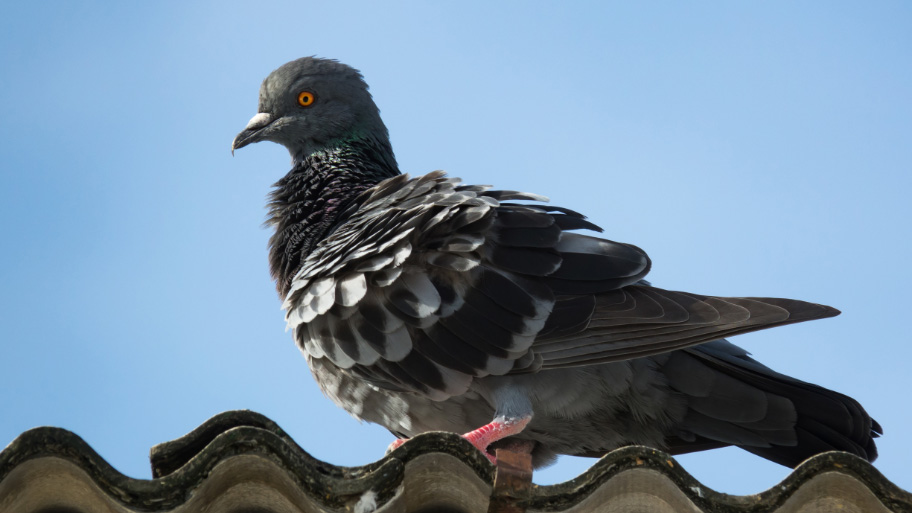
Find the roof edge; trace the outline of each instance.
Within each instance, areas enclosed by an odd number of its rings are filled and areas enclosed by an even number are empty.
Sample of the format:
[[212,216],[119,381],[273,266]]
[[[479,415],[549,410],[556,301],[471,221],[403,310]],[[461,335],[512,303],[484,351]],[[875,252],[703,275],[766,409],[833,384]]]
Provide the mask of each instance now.
[[[313,458],[273,421],[255,412],[241,410],[221,413],[211,418],[186,435],[151,448],[153,479],[135,479],[120,473],[77,435],[63,428],[39,427],[22,433],[0,453],[0,481],[26,461],[47,457],[63,458],[85,471],[104,493],[120,504],[141,511],[168,511],[184,504],[217,464],[233,456],[254,455],[265,458],[285,471],[309,497],[328,508],[343,508],[355,498],[370,490],[377,494],[377,505],[383,505],[395,495],[404,478],[406,465],[422,455],[440,453],[455,457],[483,482],[493,484],[494,468],[483,455],[461,437],[451,433],[427,433],[416,437],[378,461],[357,467],[341,467]],[[805,483],[824,472],[835,472],[850,476],[864,485],[888,508],[894,511],[912,511],[912,495],[889,481],[869,463],[848,453],[832,452],[817,455],[805,461],[777,485],[757,494],[737,496],[720,493],[702,484],[687,472],[668,453],[642,446],[629,446],[610,452],[582,474],[567,482],[545,486],[533,485],[530,496],[523,501],[526,507],[538,511],[563,511],[583,501],[601,486],[620,473],[633,469],[649,469],[664,475],[696,505],[705,511],[741,512],[774,509],[780,506]]]

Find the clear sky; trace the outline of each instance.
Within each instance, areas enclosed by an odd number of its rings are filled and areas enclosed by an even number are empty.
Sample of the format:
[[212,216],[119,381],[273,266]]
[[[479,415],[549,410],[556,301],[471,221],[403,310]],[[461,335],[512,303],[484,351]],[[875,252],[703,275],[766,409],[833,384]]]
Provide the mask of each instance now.
[[[321,396],[285,327],[266,263],[265,194],[290,165],[282,147],[264,142],[230,156],[230,142],[256,111],[258,85],[273,68],[305,54],[336,58],[362,70],[384,115],[402,170],[417,174],[441,168],[467,181],[547,194],[555,204],[578,209],[605,228],[607,237],[641,246],[655,262],[650,278],[664,288],[707,294],[793,297],[832,305],[844,311],[841,317],[742,336],[735,340],[772,368],[856,397],[885,428],[878,468],[892,481],[911,490],[912,420],[908,366],[912,353],[908,332],[912,209],[912,3],[899,2],[599,2],[567,4],[526,2],[250,2],[8,2],[0,25],[0,447],[31,426],[56,425],[75,431],[121,472],[148,478],[148,447],[184,434],[219,411],[247,408],[269,415],[315,456],[339,465],[361,465],[381,457],[392,436],[378,426],[360,424]],[[683,467],[712,489],[738,494],[762,491],[787,475],[788,470],[735,448],[681,457]],[[576,476],[595,460],[564,458],[535,479],[550,484]]]

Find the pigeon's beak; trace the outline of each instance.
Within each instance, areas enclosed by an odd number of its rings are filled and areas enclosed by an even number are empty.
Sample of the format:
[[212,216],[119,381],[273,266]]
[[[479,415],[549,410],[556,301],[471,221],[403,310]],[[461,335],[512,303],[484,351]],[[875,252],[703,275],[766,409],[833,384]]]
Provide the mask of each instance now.
[[256,142],[260,141],[263,131],[273,120],[272,114],[266,113],[258,113],[250,120],[244,130],[237,135],[233,141],[231,150],[233,155],[235,150]]

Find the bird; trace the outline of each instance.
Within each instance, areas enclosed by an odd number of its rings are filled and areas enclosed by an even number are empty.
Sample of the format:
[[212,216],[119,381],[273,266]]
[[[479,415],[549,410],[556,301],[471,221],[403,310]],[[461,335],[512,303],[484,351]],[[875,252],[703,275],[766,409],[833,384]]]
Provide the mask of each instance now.
[[285,312],[285,321],[323,394],[357,419],[382,425],[396,437],[389,450],[426,431],[458,432],[495,464],[497,447],[509,447],[529,453],[536,468],[552,463],[559,454],[597,457],[625,445],[648,445],[676,455],[732,445],[791,468],[821,451],[841,450],[873,462],[881,428],[854,398],[772,371],[725,337],[840,314],[834,307],[790,299],[755,297],[721,297],[661,289],[644,279],[652,266],[648,254],[636,246],[592,235],[603,231],[578,211],[551,205],[543,195],[467,184],[438,170],[413,177],[400,171],[380,112],[360,71],[338,61],[310,56],[287,62],[268,75],[259,89],[258,111],[232,142],[232,152],[259,141],[281,143],[291,154],[292,168],[275,183],[269,197],[267,224],[274,230],[269,241],[269,267]]

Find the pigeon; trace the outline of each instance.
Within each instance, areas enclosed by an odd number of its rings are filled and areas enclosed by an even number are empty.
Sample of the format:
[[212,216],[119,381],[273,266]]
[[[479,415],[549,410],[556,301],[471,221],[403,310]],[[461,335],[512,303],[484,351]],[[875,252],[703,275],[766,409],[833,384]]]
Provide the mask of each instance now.
[[286,146],[293,168],[275,184],[268,203],[269,264],[292,334],[323,394],[356,418],[382,425],[397,437],[390,450],[421,433],[438,430],[459,433],[493,462],[497,447],[515,447],[530,453],[535,467],[546,465],[560,455],[599,456],[624,445],[647,445],[678,454],[733,445],[790,468],[821,451],[842,450],[872,461],[878,456],[874,440],[883,430],[856,401],[844,395],[773,371],[724,337],[840,314],[829,306],[781,298],[710,296],[655,288],[645,279],[652,261],[639,247],[586,234],[603,231],[578,212],[549,204],[546,196],[464,183],[439,171],[413,177],[400,172],[380,113],[359,70],[334,60],[306,56],[280,66],[261,83],[258,112],[232,142],[232,151],[266,140]]

